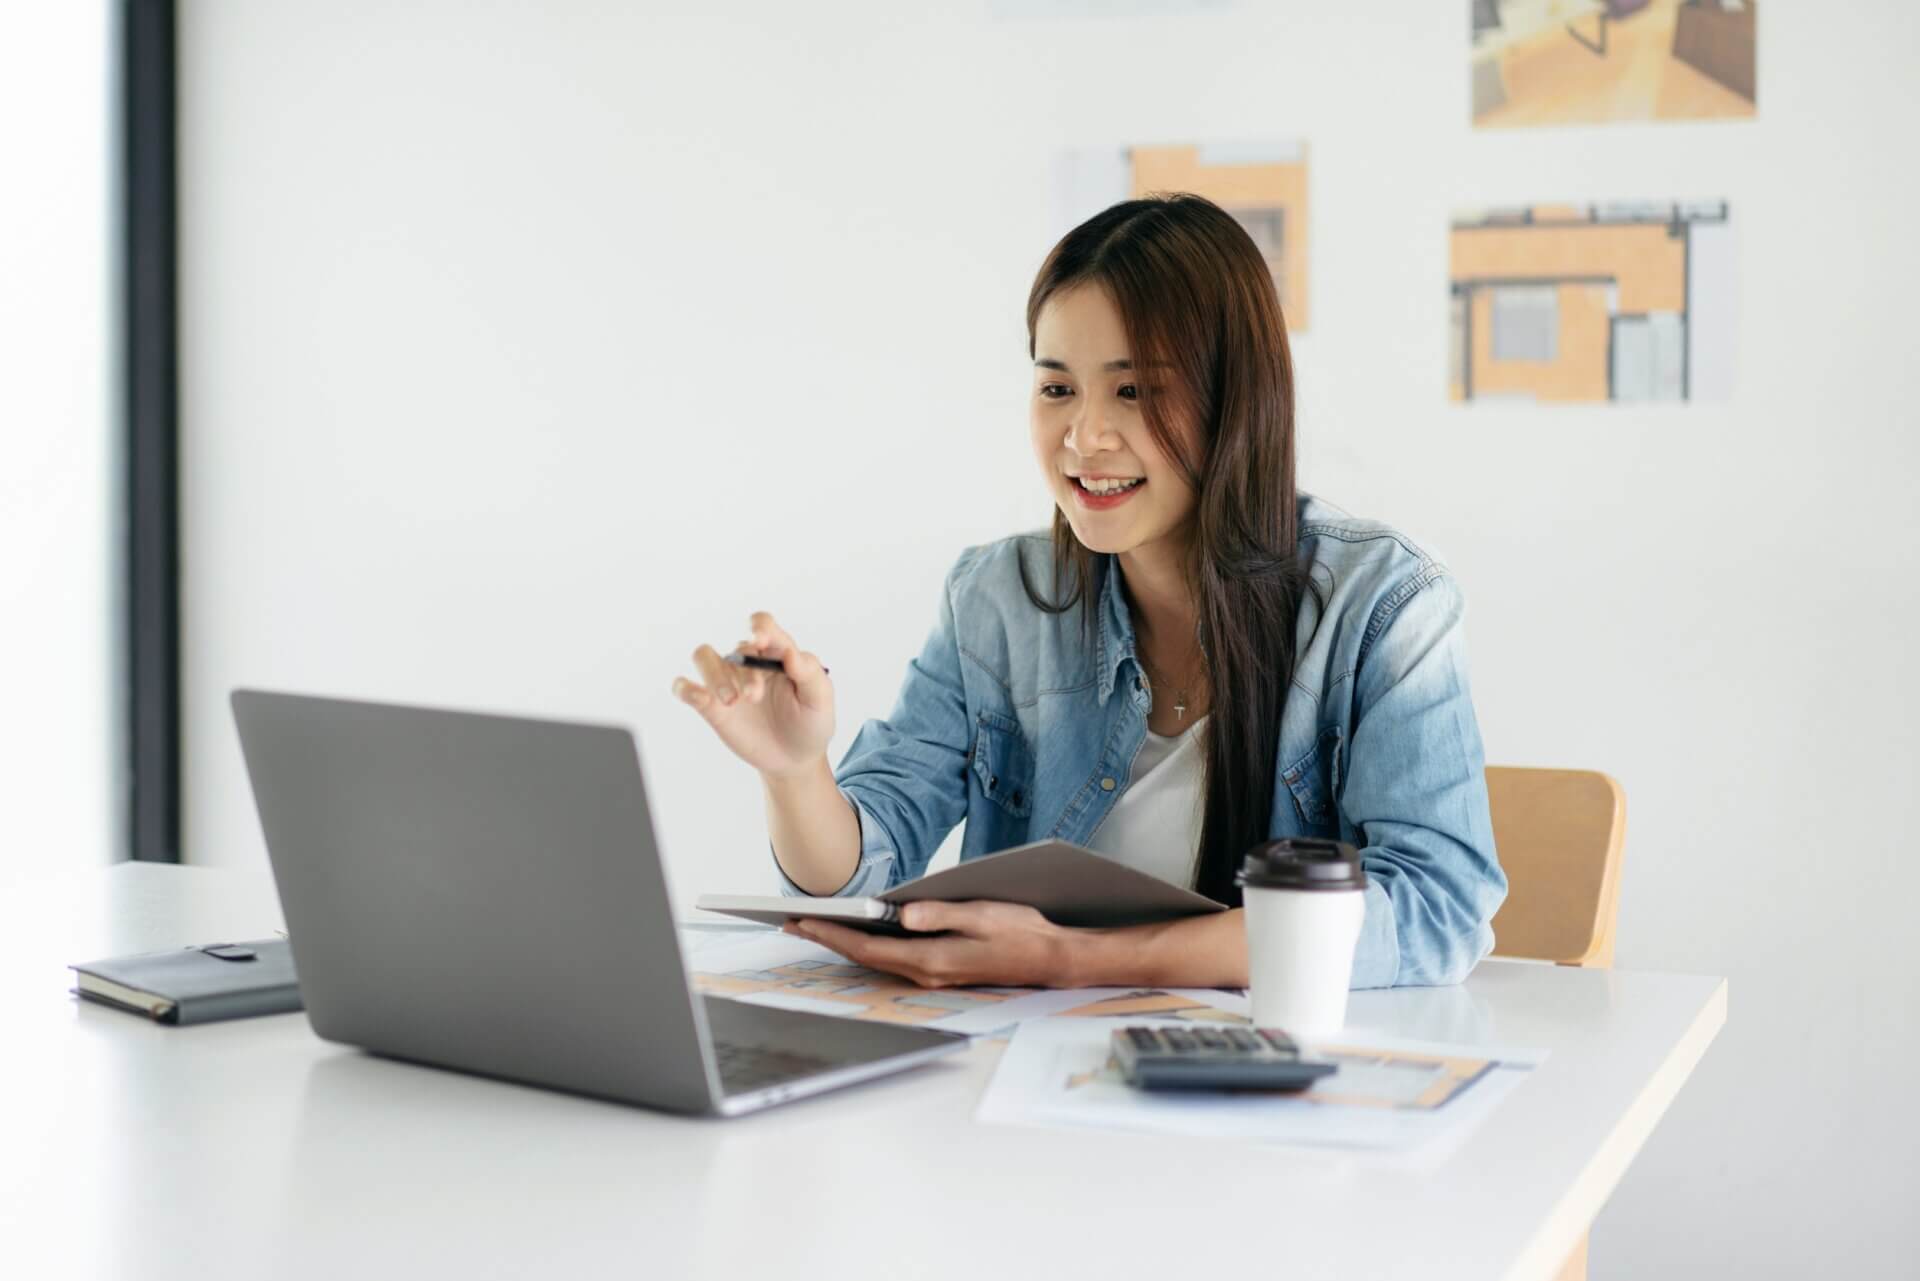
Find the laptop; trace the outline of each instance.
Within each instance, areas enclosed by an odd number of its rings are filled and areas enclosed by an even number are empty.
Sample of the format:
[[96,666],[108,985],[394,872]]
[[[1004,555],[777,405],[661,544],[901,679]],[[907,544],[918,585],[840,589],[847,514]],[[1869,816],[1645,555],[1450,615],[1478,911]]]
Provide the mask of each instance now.
[[964,1035],[768,1007],[697,993],[688,979],[654,833],[635,737],[627,728],[240,689],[230,699],[284,914],[305,1007],[319,1037],[402,1059],[676,1112],[736,1115],[905,1069],[965,1047]]

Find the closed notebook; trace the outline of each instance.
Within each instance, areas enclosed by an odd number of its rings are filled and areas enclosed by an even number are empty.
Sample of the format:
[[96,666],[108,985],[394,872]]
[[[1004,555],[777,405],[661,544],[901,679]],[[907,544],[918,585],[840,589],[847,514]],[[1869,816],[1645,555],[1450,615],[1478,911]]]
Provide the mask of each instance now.
[[188,1024],[302,1010],[290,945],[284,937],[264,940],[173,949],[94,961],[68,967],[76,972],[77,991],[83,997],[147,1015],[165,1023]]
[[721,912],[776,926],[791,917],[817,917],[873,933],[906,934],[898,919],[901,906],[914,901],[994,900],[1030,905],[1055,924],[1076,927],[1116,927],[1169,920],[1226,910],[1223,904],[1090,850],[1061,840],[1043,840],[968,860],[870,897],[835,897],[703,895],[695,903],[698,910]]

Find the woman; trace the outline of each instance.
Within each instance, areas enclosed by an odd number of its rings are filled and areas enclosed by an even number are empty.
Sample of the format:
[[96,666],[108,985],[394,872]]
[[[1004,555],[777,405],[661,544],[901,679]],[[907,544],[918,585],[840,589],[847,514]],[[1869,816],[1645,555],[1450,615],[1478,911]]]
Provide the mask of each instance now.
[[787,925],[856,961],[934,986],[951,984],[1245,986],[1248,960],[1234,869],[1249,846],[1277,836],[1336,836],[1360,846],[1370,882],[1352,986],[1458,982],[1491,948],[1490,920],[1507,890],[1492,841],[1480,738],[1468,691],[1460,591],[1444,567],[1400,534],[1295,491],[1291,362],[1275,289],[1256,246],[1230,215],[1198,195],[1172,194],[1116,204],[1069,233],[1045,260],[1028,300],[1034,454],[1057,503],[1051,530],[967,549],[947,577],[938,622],[908,674],[891,717],[865,723],[836,772],[824,756],[834,725],[833,689],[819,661],[762,612],[739,651],[781,660],[781,673],[735,666],[708,645],[693,654],[704,684],[677,678],[673,688],[763,780],[774,861],[789,894],[869,895],[919,875],[948,832],[964,818],[963,860],[1046,837],[1073,841],[1211,896],[1236,910],[1171,923],[1105,930],[1059,928],[1024,905],[912,903],[903,922],[940,938],[881,938],[817,920]]

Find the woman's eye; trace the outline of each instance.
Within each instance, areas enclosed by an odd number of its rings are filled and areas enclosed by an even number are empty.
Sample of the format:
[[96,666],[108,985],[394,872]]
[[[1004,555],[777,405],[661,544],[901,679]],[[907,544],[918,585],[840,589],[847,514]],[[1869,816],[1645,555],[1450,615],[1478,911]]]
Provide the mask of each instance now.
[[[1038,390],[1041,397],[1047,399],[1062,399],[1071,393],[1071,389],[1061,384],[1042,384]],[[1127,384],[1118,389],[1119,394],[1125,399],[1137,401],[1139,390],[1135,384]]]

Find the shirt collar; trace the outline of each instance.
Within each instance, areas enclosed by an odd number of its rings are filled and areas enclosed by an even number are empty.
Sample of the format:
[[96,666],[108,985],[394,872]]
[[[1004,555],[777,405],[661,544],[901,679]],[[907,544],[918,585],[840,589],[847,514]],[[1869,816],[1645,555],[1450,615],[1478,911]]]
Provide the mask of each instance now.
[[1112,694],[1124,663],[1131,661],[1136,663],[1134,630],[1122,586],[1122,577],[1115,555],[1104,554],[1099,557],[1101,564],[1098,640],[1096,655],[1099,704],[1104,707]]

